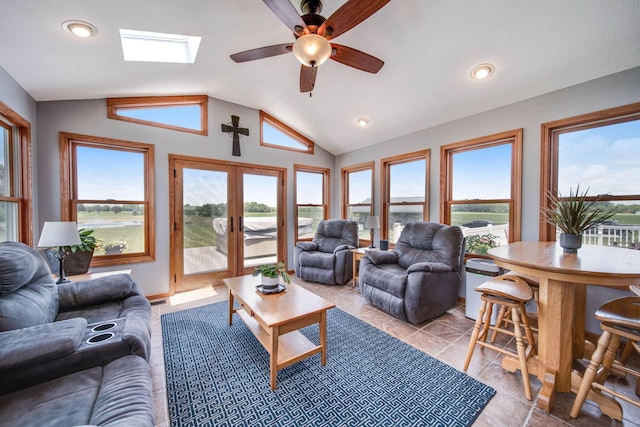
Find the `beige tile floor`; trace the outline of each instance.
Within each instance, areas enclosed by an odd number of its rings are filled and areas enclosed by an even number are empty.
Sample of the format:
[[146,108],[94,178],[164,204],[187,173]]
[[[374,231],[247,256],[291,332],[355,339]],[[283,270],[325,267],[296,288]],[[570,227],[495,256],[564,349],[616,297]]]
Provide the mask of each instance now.
[[[569,418],[569,412],[574,398],[572,394],[558,393],[552,414],[539,410],[535,404],[541,383],[532,376],[531,380],[534,399],[531,403],[524,396],[520,374],[511,374],[500,367],[501,354],[488,349],[476,349],[468,371],[469,375],[496,389],[497,393],[477,419],[473,426],[543,426],[547,427],[564,426],[640,426],[640,409],[623,402],[625,422],[619,423],[602,414],[598,407],[587,401],[578,419]],[[357,289],[350,286],[328,286],[293,279],[304,287],[332,301],[341,309],[413,346],[461,371],[474,322],[464,316],[464,305],[456,307],[443,316],[420,325],[412,325],[398,320],[368,305]],[[160,316],[165,313],[226,300],[228,295],[225,287],[211,287],[175,296],[161,304],[153,305],[152,311],[153,319],[151,367],[153,379],[156,426],[166,427],[170,425],[167,412],[164,364],[163,360]],[[635,383],[610,377],[610,381],[630,395],[635,388]],[[511,339],[502,340],[502,345],[512,346]]]

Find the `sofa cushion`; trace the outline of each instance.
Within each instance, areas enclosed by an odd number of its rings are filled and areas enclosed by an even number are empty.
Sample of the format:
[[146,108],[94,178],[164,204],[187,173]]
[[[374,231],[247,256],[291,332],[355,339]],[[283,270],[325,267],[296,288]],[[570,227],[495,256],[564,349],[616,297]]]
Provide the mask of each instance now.
[[106,365],[78,372],[11,393],[0,397],[0,426],[79,426],[83,425],[106,426],[125,426],[148,427],[154,426],[152,388],[149,367],[145,360],[137,356],[125,356]]
[[18,242],[4,242],[0,247],[0,297],[8,294],[18,289],[31,281],[34,276],[38,273],[40,265],[27,246]]
[[[59,359],[74,352],[79,346],[85,334],[87,323],[85,319],[77,318],[64,321],[44,324],[22,329],[0,332],[0,374],[5,370],[13,370],[55,359]],[[1,375],[6,379],[7,373]]]
[[0,286],[2,290],[0,297],[0,331],[5,331],[48,323],[54,321],[58,308],[58,295],[54,279],[44,258],[35,250],[24,244],[17,242],[2,242],[0,246]]

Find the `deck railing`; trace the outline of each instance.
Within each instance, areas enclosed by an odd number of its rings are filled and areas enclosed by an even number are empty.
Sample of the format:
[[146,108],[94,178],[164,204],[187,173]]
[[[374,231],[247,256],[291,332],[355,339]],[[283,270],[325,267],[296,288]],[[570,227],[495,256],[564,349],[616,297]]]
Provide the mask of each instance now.
[[587,230],[583,235],[583,244],[629,247],[636,247],[640,241],[640,226],[636,225],[600,225],[600,226]]

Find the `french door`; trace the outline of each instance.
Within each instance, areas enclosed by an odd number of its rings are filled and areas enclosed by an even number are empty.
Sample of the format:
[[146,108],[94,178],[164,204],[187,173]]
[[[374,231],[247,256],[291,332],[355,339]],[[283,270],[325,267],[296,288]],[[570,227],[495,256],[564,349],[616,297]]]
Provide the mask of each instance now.
[[181,156],[170,155],[170,191],[171,227],[170,231],[171,257],[171,294],[194,289],[208,285],[220,285],[223,278],[249,274],[256,265],[286,260],[285,187],[285,169]]

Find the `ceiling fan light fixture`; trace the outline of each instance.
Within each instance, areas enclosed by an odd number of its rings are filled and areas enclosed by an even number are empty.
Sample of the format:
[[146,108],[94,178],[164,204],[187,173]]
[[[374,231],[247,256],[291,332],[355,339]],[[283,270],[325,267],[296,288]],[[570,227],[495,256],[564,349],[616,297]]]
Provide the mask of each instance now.
[[65,21],[62,25],[63,29],[78,37],[85,38],[91,37],[97,34],[97,28],[91,24],[86,22],[74,20]]
[[495,72],[495,68],[492,64],[488,63],[484,63],[476,66],[471,70],[471,75],[472,79],[477,80],[483,80],[491,76]]
[[322,64],[331,56],[332,50],[331,44],[322,36],[315,34],[308,34],[299,37],[293,45],[293,53],[297,60],[302,64],[309,67],[316,67]]

